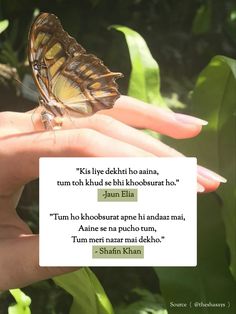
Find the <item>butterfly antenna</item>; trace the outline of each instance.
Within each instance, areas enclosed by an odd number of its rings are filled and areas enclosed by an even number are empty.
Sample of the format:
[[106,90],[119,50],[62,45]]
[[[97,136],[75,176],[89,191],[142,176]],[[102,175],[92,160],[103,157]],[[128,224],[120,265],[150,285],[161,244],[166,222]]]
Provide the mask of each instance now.
[[34,89],[33,89],[26,85],[18,79],[17,78],[13,78],[14,82],[15,81],[21,86],[31,92],[31,94],[33,94],[37,99],[39,95]]
[[[24,86],[23,87],[31,92],[31,95],[32,93],[35,97],[39,97],[38,96],[37,92],[20,81],[18,78],[14,77],[13,76],[13,80],[20,86]],[[35,127],[35,124],[33,119],[34,115],[38,108],[38,105],[33,111],[32,115],[31,116],[31,120],[34,127]]]

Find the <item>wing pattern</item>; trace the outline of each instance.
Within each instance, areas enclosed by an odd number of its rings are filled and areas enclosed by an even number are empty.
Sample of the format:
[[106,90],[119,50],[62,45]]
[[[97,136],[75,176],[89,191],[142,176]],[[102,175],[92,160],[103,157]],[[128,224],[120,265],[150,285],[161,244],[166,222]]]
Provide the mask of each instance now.
[[54,116],[63,115],[64,109],[72,110],[84,115],[88,115],[102,109],[108,109],[112,107],[115,101],[120,96],[115,79],[124,76],[120,73],[112,72],[105,66],[101,60],[94,55],[86,53],[85,49],[77,43],[75,39],[65,32],[59,20],[54,14],[42,13],[36,18],[31,27],[29,34],[29,46],[28,51],[29,61],[31,65],[35,82],[41,94],[41,102],[45,107],[45,109],[51,112]]

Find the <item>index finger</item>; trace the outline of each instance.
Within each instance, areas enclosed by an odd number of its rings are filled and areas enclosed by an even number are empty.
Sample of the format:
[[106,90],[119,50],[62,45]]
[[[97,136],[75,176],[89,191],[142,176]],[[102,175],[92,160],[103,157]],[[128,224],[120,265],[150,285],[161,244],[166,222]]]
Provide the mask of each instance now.
[[188,138],[193,137],[199,134],[202,128],[202,126],[207,124],[207,121],[191,116],[178,113],[174,113],[173,111],[148,104],[144,102],[134,98],[126,96],[121,96],[116,102],[113,108],[108,110],[102,110],[97,113],[105,114],[111,116],[125,123],[137,128],[144,128],[149,129],[174,138]]

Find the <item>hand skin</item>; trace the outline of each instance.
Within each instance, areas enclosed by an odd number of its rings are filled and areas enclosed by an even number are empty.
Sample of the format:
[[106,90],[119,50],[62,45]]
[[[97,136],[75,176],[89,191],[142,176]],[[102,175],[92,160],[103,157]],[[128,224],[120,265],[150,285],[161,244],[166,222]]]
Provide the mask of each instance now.
[[[37,281],[41,280],[74,270],[74,268],[58,267],[39,267],[38,262],[38,235],[33,234],[27,225],[18,216],[15,210],[22,193],[25,184],[38,177],[38,162],[40,156],[55,157],[110,157],[129,156],[133,157],[144,156],[156,156],[163,157],[183,155],[156,139],[134,128],[148,128],[177,139],[194,137],[199,134],[205,122],[197,118],[175,113],[169,110],[160,109],[137,100],[126,96],[121,96],[116,102],[112,109],[101,111],[90,117],[65,117],[61,130],[45,131],[41,122],[39,110],[33,113],[0,112],[0,290],[25,286]],[[198,171],[198,189],[202,192],[214,191],[225,179],[215,173],[199,166]]]

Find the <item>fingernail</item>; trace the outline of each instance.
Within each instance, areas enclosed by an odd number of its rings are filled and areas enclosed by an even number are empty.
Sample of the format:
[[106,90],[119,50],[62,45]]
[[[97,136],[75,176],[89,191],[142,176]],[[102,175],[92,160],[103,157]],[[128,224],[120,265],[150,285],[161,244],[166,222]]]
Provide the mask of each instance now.
[[198,166],[198,173],[201,174],[201,175],[206,177],[206,178],[214,180],[218,182],[225,183],[227,182],[227,179],[212,171],[208,169],[201,166]]
[[197,192],[202,193],[205,191],[204,185],[203,187],[201,184],[197,183]]
[[183,114],[177,113],[175,113],[175,116],[176,120],[182,122],[182,123],[191,124],[199,125],[204,126],[208,124],[208,122],[204,120],[191,116]]

